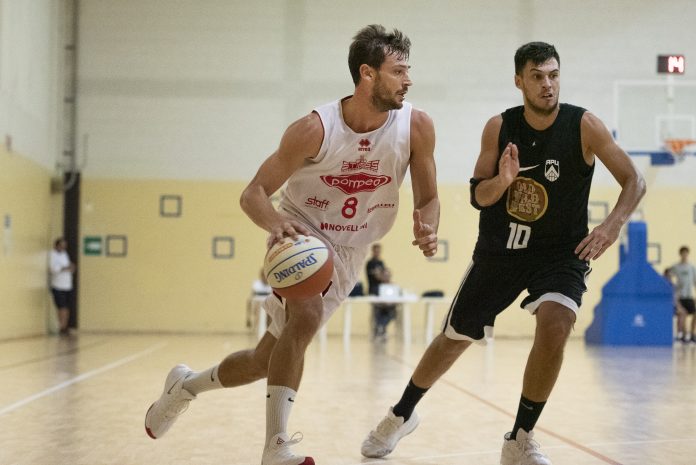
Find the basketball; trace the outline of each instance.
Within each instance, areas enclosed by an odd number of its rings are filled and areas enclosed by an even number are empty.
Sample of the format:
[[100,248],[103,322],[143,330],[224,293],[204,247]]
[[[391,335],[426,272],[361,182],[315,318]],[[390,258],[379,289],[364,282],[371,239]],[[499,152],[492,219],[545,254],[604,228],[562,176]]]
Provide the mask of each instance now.
[[326,290],[329,285],[333,271],[333,261],[331,252],[321,240],[312,236],[298,235],[297,239],[285,238],[272,246],[268,251],[264,260],[264,273],[269,284],[278,295],[289,299],[305,299],[321,293]]

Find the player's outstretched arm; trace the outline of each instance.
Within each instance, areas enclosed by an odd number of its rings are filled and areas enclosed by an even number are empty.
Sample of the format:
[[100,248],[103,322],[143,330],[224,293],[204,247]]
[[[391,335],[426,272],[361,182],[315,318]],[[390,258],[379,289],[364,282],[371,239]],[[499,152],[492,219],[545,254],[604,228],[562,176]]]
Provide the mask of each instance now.
[[268,240],[268,247],[285,236],[295,236],[299,234],[310,234],[309,230],[301,224],[282,215],[273,207],[270,198],[287,180],[293,173],[301,167],[306,159],[315,157],[318,153],[322,143],[324,134],[323,129],[319,116],[314,112],[292,123],[286,130],[276,151],[265,160],[252,180],[244,190],[240,199],[241,207],[253,222],[270,233]]
[[588,111],[584,113],[581,123],[581,134],[585,159],[588,164],[592,163],[595,155],[601,160],[621,187],[621,192],[615,206],[605,220],[591,231],[589,235],[578,245],[575,251],[579,258],[585,260],[597,259],[615,242],[619,235],[622,226],[627,222],[646,191],[645,181],[626,152],[618,146],[601,120]]
[[437,251],[437,234],[439,223],[440,207],[437,189],[436,168],[434,158],[435,132],[432,120],[425,112],[413,109],[411,119],[411,145],[410,168],[414,200],[413,225],[414,240],[412,244],[419,247],[423,254],[427,257],[434,256]]

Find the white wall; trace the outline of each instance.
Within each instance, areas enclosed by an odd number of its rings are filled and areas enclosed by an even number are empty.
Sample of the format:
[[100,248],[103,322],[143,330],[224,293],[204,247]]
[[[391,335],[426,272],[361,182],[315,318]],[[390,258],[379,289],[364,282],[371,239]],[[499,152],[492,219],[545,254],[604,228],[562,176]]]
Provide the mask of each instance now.
[[62,109],[59,90],[62,44],[60,40],[62,0],[0,0],[0,216],[2,223],[0,233],[0,340],[42,334],[46,329],[48,310],[52,311],[47,286],[47,254],[53,237],[59,235],[62,214],[59,196],[51,196],[50,183],[61,149],[59,113]]
[[62,148],[59,124],[60,101],[63,89],[59,89],[62,53],[61,32],[61,2],[57,0],[0,0],[0,142],[4,142],[6,134],[12,138],[12,151],[23,155],[49,169],[53,169]]
[[[274,150],[285,126],[317,105],[352,92],[352,85],[347,67],[347,49],[353,34],[369,22],[402,29],[413,41],[411,60],[414,84],[408,99],[431,114],[437,128],[439,181],[466,183],[478,152],[481,128],[490,116],[522,101],[513,84],[513,54],[518,45],[534,39],[554,43],[560,52],[563,72],[562,100],[586,107],[612,126],[612,83],[620,79],[655,79],[655,60],[658,53],[684,53],[687,57],[687,71],[696,70],[696,3],[691,0],[652,1],[616,0],[560,1],[556,0],[452,1],[365,1],[276,0],[259,2],[211,0],[90,0],[81,2],[79,131],[89,137],[86,175],[105,177],[249,179],[263,159]],[[609,175],[599,170],[597,182],[610,182]],[[681,180],[693,186],[692,175]]]

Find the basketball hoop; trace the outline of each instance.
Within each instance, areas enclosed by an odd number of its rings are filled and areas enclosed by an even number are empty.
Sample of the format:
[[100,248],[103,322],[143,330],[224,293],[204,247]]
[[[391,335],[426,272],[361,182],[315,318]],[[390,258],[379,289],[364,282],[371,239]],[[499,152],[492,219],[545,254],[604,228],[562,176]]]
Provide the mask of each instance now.
[[685,149],[690,146],[696,144],[696,140],[692,139],[665,139],[664,143],[665,147],[673,157],[675,162],[679,163],[683,162],[687,154]]

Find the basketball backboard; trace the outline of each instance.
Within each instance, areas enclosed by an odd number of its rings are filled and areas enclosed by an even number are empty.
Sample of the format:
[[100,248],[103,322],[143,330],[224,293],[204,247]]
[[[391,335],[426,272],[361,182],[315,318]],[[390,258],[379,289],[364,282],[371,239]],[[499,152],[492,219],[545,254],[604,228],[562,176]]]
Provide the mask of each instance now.
[[614,134],[618,143],[632,155],[650,155],[652,164],[673,164],[675,160],[675,147],[680,147],[682,154],[694,154],[695,147],[691,143],[681,144],[676,142],[696,140],[696,81],[688,81],[672,76],[659,80],[633,80],[615,81],[614,86],[614,103],[615,109]]
[[615,122],[614,126],[616,138],[620,145],[628,150],[643,150],[660,148],[664,139],[679,139],[696,138],[696,81],[684,81],[667,78],[663,80],[631,80],[615,81],[614,86]]

